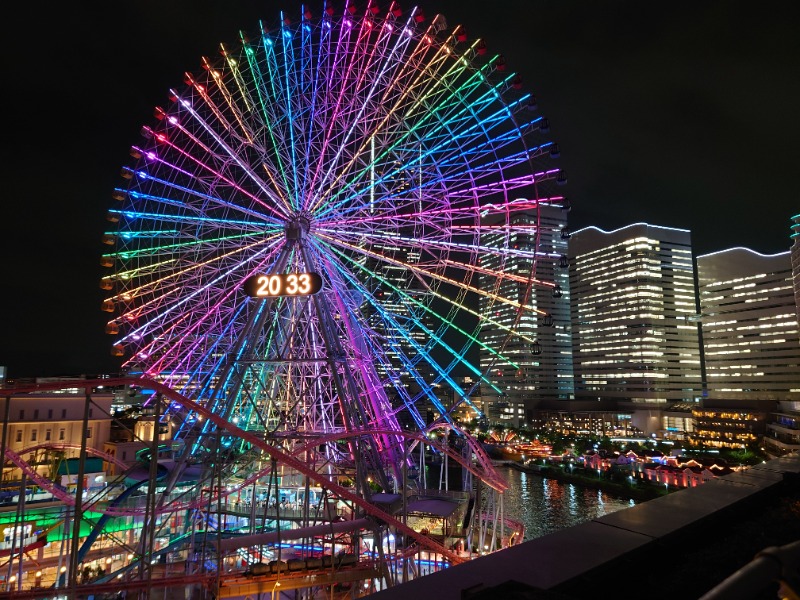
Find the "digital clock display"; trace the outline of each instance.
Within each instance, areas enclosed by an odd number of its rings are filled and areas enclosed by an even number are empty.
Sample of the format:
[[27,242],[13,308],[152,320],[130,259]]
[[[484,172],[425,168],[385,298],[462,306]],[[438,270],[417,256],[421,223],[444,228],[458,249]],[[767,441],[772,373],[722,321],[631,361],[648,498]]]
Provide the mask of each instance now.
[[264,274],[253,275],[244,281],[244,290],[250,297],[261,298],[287,296],[306,296],[315,294],[322,289],[322,280],[321,275],[313,273],[297,273],[275,274],[270,275]]

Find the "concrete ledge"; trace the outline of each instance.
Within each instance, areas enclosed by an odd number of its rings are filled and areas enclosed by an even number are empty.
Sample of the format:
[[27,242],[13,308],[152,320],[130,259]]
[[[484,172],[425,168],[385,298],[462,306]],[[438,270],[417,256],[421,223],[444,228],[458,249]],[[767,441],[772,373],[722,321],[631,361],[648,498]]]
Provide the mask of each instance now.
[[[406,600],[410,598],[434,598],[438,600],[458,600],[491,597],[480,592],[514,581],[529,589],[541,590],[543,595],[526,597],[556,597],[558,589],[570,589],[570,583],[622,563],[649,560],[649,550],[670,538],[688,534],[710,522],[734,525],[737,509],[756,505],[764,494],[782,494],[787,478],[797,478],[800,473],[800,455],[794,454],[707,483],[696,488],[682,490],[519,545],[372,595],[377,600]],[[620,581],[618,572],[612,569],[616,581]],[[549,589],[554,595],[545,594]]]

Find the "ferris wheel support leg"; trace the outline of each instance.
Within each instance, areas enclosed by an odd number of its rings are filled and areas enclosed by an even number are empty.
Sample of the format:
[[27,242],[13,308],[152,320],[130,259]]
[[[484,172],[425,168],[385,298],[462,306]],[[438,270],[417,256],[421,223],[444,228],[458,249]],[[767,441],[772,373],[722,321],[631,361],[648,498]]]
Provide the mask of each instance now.
[[86,387],[85,395],[84,413],[82,423],[81,447],[80,449],[78,473],[76,483],[76,491],[74,515],[69,573],[70,588],[72,597],[77,597],[76,593],[78,574],[81,522],[83,517],[82,513],[83,491],[83,482],[85,475],[85,464],[87,453],[87,434],[91,401],[90,388]]

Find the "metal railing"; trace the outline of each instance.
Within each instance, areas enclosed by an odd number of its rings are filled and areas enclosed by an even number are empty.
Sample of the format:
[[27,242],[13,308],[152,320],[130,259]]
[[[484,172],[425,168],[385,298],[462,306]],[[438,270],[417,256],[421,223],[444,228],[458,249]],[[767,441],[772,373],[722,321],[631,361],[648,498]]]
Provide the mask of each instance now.
[[778,582],[777,598],[784,600],[800,600],[800,540],[781,547],[769,547],[759,552],[753,560],[702,596],[699,600],[750,600],[760,594],[772,583]]

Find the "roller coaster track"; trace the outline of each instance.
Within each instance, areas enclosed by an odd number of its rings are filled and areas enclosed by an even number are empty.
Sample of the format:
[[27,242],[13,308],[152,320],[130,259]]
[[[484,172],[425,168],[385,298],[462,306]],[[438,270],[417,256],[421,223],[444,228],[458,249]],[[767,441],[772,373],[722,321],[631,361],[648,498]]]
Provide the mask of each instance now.
[[[62,381],[12,388],[6,391],[15,395],[28,393],[51,391],[68,388],[85,388],[88,396],[92,389],[100,386],[111,387],[130,385],[150,389],[184,408],[190,410],[211,422],[220,429],[245,441],[278,462],[291,468],[304,475],[321,487],[327,489],[362,509],[369,516],[392,527],[409,539],[414,539],[421,548],[440,555],[452,564],[464,563],[468,559],[419,532],[379,508],[367,500],[312,469],[304,462],[293,455],[269,444],[254,434],[239,427],[160,382],[146,378],[130,377],[120,377],[107,379]],[[36,484],[49,491],[63,502],[74,506],[76,499],[36,473],[30,465],[10,449],[6,449],[5,455],[21,468]],[[499,491],[505,490],[505,482],[498,477],[487,477],[493,469],[476,469],[457,454],[447,450],[448,455]],[[409,437],[421,442],[430,443],[424,436],[393,430],[385,430],[388,434]],[[351,437],[370,435],[371,430],[331,433],[331,440],[338,436]],[[101,507],[94,507],[101,512],[109,510]]]

